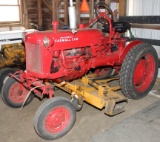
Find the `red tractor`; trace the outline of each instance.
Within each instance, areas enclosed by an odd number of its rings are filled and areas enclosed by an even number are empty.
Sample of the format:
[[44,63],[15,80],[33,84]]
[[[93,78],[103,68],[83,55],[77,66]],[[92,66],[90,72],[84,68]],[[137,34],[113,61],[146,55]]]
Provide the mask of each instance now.
[[[98,106],[102,101],[96,102],[95,95],[91,99],[88,93],[86,97],[78,97],[77,105],[71,103],[71,101],[62,97],[53,97],[55,84],[59,84],[61,86],[66,83],[80,78],[92,71],[97,75],[93,80],[98,80],[110,77],[115,75],[119,75],[120,85],[121,89],[125,97],[132,99],[140,99],[146,96],[152,88],[156,80],[158,67],[158,58],[155,49],[150,45],[137,40],[128,43],[126,38],[123,38],[121,33],[126,32],[131,26],[126,22],[114,22],[111,9],[106,4],[98,3],[95,9],[97,16],[87,26],[80,24],[78,29],[74,28],[66,30],[57,30],[58,22],[53,22],[53,26],[54,30],[50,32],[41,32],[37,31],[25,35],[26,61],[26,70],[10,74],[10,78],[7,79],[2,89],[2,99],[7,105],[13,108],[19,108],[30,103],[35,95],[43,98],[44,95],[48,95],[50,99],[49,99],[42,104],[37,111],[34,120],[34,126],[37,133],[43,138],[49,140],[56,139],[66,134],[73,126],[75,122],[76,116],[75,110],[80,106],[81,108],[80,100],[87,101]],[[89,28],[96,22],[102,22],[102,30]],[[101,7],[105,7],[105,12],[101,12]],[[79,86],[78,91],[83,90]],[[79,93],[83,96],[84,93]],[[72,93],[72,100],[73,98],[73,91]]]

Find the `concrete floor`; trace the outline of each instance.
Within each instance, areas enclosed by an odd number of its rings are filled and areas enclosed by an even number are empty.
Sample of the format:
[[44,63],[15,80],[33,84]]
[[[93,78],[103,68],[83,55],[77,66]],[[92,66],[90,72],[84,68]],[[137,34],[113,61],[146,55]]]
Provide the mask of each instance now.
[[[110,117],[104,114],[104,110],[99,110],[85,103],[81,111],[77,113],[77,117],[75,125],[69,133],[63,137],[53,141],[56,142],[88,142],[92,141],[97,142],[101,141],[101,137],[98,136],[100,135],[114,127],[115,127],[119,124],[135,115],[149,106],[155,104],[159,99],[160,101],[160,97],[151,94],[153,94],[155,94],[153,89],[152,93],[143,99],[134,101],[135,100],[129,100],[125,112],[120,114],[113,117]],[[39,101],[36,97],[31,104],[22,109],[14,109],[10,108],[3,103],[1,99],[0,100],[0,142],[47,142],[38,136],[34,130],[33,125],[33,118],[36,111],[43,101],[47,100]],[[60,90],[57,90],[55,96],[60,95],[68,97],[70,97],[69,95]],[[127,142],[129,141],[125,140],[122,142]],[[155,84],[158,86],[159,88],[159,84]],[[135,142],[137,142],[136,140],[135,138]]]
[[160,135],[159,137],[160,129],[160,100],[159,100],[148,107],[137,113],[126,119],[120,123],[116,125],[110,129],[107,130],[98,134],[93,137],[92,142],[159,142],[160,140]]

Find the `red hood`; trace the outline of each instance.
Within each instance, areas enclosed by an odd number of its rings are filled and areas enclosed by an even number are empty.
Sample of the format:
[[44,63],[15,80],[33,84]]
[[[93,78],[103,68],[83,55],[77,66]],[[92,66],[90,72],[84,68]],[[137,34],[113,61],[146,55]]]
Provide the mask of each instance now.
[[43,45],[43,40],[45,36],[50,38],[54,42],[53,47],[54,45],[54,50],[61,50],[69,48],[79,47],[83,47],[92,45],[96,45],[103,42],[104,37],[102,33],[102,32],[96,29],[81,29],[74,33],[74,34],[70,31],[72,30],[60,30],[55,33],[54,32],[54,31],[45,32],[41,32],[37,31],[26,35],[25,38],[25,42],[36,44],[40,44]]

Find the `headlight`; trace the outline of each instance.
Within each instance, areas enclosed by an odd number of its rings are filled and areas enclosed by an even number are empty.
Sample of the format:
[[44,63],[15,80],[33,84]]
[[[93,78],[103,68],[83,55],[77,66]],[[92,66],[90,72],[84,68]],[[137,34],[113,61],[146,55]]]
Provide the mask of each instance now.
[[46,48],[47,47],[48,48],[50,44],[50,42],[49,38],[45,36],[43,40],[43,42]]

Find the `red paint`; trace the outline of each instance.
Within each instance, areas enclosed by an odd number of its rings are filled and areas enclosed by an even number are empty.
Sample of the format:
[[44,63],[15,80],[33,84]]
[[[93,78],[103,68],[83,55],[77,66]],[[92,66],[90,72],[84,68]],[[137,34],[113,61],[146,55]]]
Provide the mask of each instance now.
[[123,61],[128,52],[135,46],[142,43],[142,41],[136,40],[131,42],[124,48],[124,49],[121,55],[120,56],[121,61]]
[[[119,70],[120,67],[128,51],[136,45],[141,43],[141,41],[136,41],[132,42],[126,46],[126,39],[121,37],[121,35],[117,32],[115,32],[115,28],[112,26],[112,22],[110,18],[103,13],[99,13],[101,14],[94,19],[86,26],[81,24],[79,29],[74,33],[72,33],[72,30],[57,30],[58,22],[53,22],[54,31],[36,32],[26,35],[25,39],[26,59],[26,70],[23,76],[20,80],[21,80],[22,84],[24,80],[27,80],[27,87],[38,86],[34,84],[35,79],[37,84],[38,81],[40,85],[44,85],[43,80],[48,79],[58,83],[65,81],[70,81],[81,77],[86,74],[89,70],[93,68],[104,67],[112,67]],[[96,22],[101,17],[105,18],[109,24],[109,28],[110,34],[103,34],[100,30],[88,28]],[[49,42],[47,48],[42,41],[47,38]],[[49,87],[41,87],[42,93],[43,95]],[[49,93],[49,91],[46,92]]]
[[133,80],[135,88],[138,92],[144,92],[149,86],[150,85],[154,75],[155,69],[155,62],[153,56],[152,56],[148,54],[145,55],[139,60],[134,72]]
[[57,107],[51,110],[47,115],[44,121],[44,126],[47,131],[54,134],[59,133],[65,129],[67,127],[71,117],[70,114],[69,110],[66,108],[62,106],[58,106],[60,107]]
[[24,102],[29,91],[19,83],[17,82],[16,82],[13,84],[12,85],[9,90],[8,95],[9,93],[9,97],[11,101],[17,104],[18,103],[23,103]]

